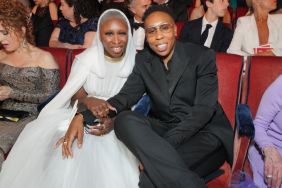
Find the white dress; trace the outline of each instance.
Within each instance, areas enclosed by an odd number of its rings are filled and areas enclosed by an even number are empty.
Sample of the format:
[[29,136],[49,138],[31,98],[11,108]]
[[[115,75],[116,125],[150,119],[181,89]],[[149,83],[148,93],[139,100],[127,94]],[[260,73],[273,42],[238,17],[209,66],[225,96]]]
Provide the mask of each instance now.
[[103,17],[108,16],[122,16],[128,26],[128,33],[131,32],[129,21],[123,13],[114,9],[109,9],[102,14],[99,19],[96,37],[93,45],[75,58],[67,83],[57,96],[42,110],[37,119],[29,123],[21,133],[3,165],[0,174],[0,188],[138,188],[139,175],[138,164],[137,160],[124,144],[117,139],[113,131],[103,136],[97,136],[84,134],[84,138],[82,148],[78,149],[76,140],[72,146],[74,156],[70,159],[62,159],[62,147],[54,148],[55,144],[61,137],[65,135],[69,125],[72,108],[70,102],[73,95],[83,86],[88,94],[102,99],[106,99],[117,94],[132,71],[135,61],[135,48],[132,40],[132,36],[128,34],[128,41],[125,53],[118,63],[110,62],[104,55],[104,48],[100,39],[100,22]]
[[[27,125],[14,146],[8,158],[3,165],[3,169],[0,175],[0,187],[3,188],[133,188],[138,187],[139,176],[138,165],[138,161],[124,145],[116,137],[113,131],[103,136],[97,136],[85,134],[82,148],[78,150],[76,142],[73,143],[73,149],[74,157],[71,159],[62,159],[61,147],[54,149],[55,144],[65,133],[68,127],[68,120],[70,116],[71,108],[62,108],[41,115],[34,121]],[[126,80],[126,78],[117,76],[119,73],[121,64],[105,61],[106,77],[100,78],[95,74],[90,72],[86,78],[86,82],[83,86],[87,93],[99,98],[106,99],[118,92]],[[88,67],[79,66],[86,69]],[[78,64],[83,62],[75,62]]]

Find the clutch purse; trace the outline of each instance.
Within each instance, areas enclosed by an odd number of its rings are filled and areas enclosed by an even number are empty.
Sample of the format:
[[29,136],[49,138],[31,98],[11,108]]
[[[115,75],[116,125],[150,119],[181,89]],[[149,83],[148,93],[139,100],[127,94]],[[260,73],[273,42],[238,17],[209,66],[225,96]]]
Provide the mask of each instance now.
[[29,116],[30,113],[26,111],[20,111],[10,110],[4,109],[0,109],[0,121],[4,121],[17,122],[21,119],[25,118],[25,117]]

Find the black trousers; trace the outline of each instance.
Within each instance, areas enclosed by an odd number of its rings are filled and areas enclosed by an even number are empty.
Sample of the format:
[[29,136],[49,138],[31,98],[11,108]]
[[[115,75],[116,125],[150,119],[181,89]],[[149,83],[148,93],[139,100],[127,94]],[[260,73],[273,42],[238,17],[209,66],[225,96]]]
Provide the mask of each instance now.
[[144,172],[141,172],[139,186],[141,188],[199,188],[206,187],[202,178],[220,167],[225,160],[225,153],[222,145],[218,138],[207,132],[200,132],[196,135],[183,143],[179,147],[175,148],[168,143],[162,136],[169,128],[165,125],[161,124],[158,120],[146,117],[135,112],[129,111],[125,111],[118,115],[115,121],[115,132],[117,136],[131,151],[141,162],[145,168]]

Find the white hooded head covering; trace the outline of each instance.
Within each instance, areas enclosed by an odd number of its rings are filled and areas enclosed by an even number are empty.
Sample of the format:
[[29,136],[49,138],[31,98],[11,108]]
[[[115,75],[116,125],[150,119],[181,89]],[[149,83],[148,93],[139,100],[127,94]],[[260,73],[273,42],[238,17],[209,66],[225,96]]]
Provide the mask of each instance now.
[[127,23],[128,29],[128,41],[126,49],[124,53],[119,72],[118,76],[124,78],[128,77],[134,67],[135,61],[136,50],[132,39],[131,30],[130,24],[126,16],[121,11],[114,9],[109,9],[104,12],[100,17],[98,22],[98,26],[94,41],[92,46],[77,56],[74,61],[69,77],[64,87],[58,94],[41,112],[39,116],[43,116],[56,109],[63,108],[69,108],[71,99],[74,94],[84,85],[90,72],[95,74],[98,77],[103,79],[106,75],[106,70],[104,48],[100,38],[100,28],[103,21],[112,17],[123,19]]

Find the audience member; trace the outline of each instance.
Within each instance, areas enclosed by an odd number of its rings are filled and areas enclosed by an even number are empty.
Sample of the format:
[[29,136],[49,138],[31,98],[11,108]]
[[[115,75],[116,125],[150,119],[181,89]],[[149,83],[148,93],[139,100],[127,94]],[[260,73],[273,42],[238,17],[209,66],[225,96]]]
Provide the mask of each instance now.
[[282,76],[279,76],[266,90],[262,98],[254,121],[255,127],[255,133],[254,144],[250,146],[249,153],[249,158],[252,168],[254,181],[256,185],[260,188],[282,188],[282,109],[281,111],[282,103]]
[[275,14],[282,14],[282,0],[277,0],[277,8],[273,11],[270,13]]
[[133,18],[128,21],[130,21],[133,35],[133,39],[135,46],[137,50],[141,50],[144,48],[145,38],[145,34],[144,25],[142,19],[144,13],[151,4],[152,3],[151,0],[129,0],[129,9],[132,13],[133,14]]
[[240,17],[237,22],[237,24],[232,41],[227,51],[229,53],[236,54],[244,56],[251,55],[274,56],[282,56],[282,21],[282,14],[271,15],[268,13],[276,8],[276,1],[272,0],[247,0],[247,3],[250,7],[251,11],[251,15],[249,16]]
[[[72,118],[71,109],[72,111],[71,100],[77,98],[80,104],[84,104],[88,107],[100,99],[107,99],[117,93],[123,85],[133,68],[135,61],[135,55],[136,51],[132,39],[130,25],[125,15],[120,11],[111,9],[103,13],[99,19],[97,33],[95,40],[92,46],[81,54],[77,56],[72,68],[68,81],[61,91],[41,112],[38,118],[29,124],[23,131],[9,155],[3,166],[3,169],[0,175],[0,187],[11,188],[86,188],[138,188],[138,179],[139,173],[137,160],[131,153],[116,137],[110,125],[112,120],[108,119],[102,124],[91,129],[84,130],[82,125],[80,135],[84,137],[83,147],[81,148],[80,137],[77,144],[79,145],[71,148],[72,142],[66,142],[64,136],[58,143],[60,149],[53,149],[55,144],[64,134],[67,139],[72,126],[68,124]],[[64,158],[68,157],[71,151],[72,158],[67,160],[62,159],[62,148],[64,148],[63,152]],[[75,119],[73,123],[78,122]]]
[[97,17],[96,13],[98,13],[96,6],[98,2],[95,0],[61,0],[61,4],[60,9],[62,11],[63,17],[59,21],[52,34],[49,42],[49,46],[52,47],[66,48],[73,49],[86,48],[90,47],[94,39],[97,27],[96,17]]
[[183,21],[187,21],[188,19],[188,17],[187,10],[189,6],[192,6],[193,2],[193,0],[153,0],[154,3],[158,5],[163,5],[169,7],[173,12],[174,20],[177,22]]
[[[82,112],[83,119],[80,114],[76,116],[70,132],[66,137],[67,143],[72,143],[77,136],[82,140],[77,131],[82,129],[82,121],[92,122],[94,115],[100,118],[107,117],[109,110],[115,109],[118,114],[114,123],[115,132],[117,136],[141,162],[144,169],[140,175],[139,188],[146,188],[158,187],[163,188],[197,188],[206,187],[203,181],[200,177],[204,177],[220,167],[226,159],[232,164],[233,152],[233,131],[227,118],[217,100],[218,86],[214,51],[195,44],[177,42],[175,37],[176,27],[172,14],[167,7],[160,6],[151,6],[144,14],[144,24],[147,40],[151,49],[144,50],[137,54],[135,66],[132,73],[119,93],[106,101],[98,101],[92,104],[90,110]],[[145,91],[150,98],[151,102],[151,111],[148,117],[139,114],[128,110],[133,105],[141,98]]]
[[51,0],[34,0],[35,4],[35,5],[32,10],[32,14],[33,32],[35,38],[35,42],[36,46],[41,47],[48,47],[49,45],[49,40],[51,36],[52,32],[54,28],[54,23],[56,23],[58,19],[57,7],[55,3],[50,1]]
[[224,25],[220,19],[220,17],[223,17],[226,11],[229,4],[227,0],[206,0],[204,5],[206,12],[203,17],[187,22],[184,26],[180,35],[180,41],[187,42],[191,42],[205,46],[219,52],[226,52],[229,46],[232,39],[233,33],[231,29]]
[[[189,21],[197,19],[201,17],[203,17],[203,16],[207,10],[207,9],[206,5],[205,4],[206,2],[206,0],[196,0],[195,3],[194,8],[193,8],[189,17]],[[229,11],[225,11],[225,13],[223,17],[221,17],[223,23],[227,24],[231,24],[231,16]],[[212,0],[211,2],[213,2]],[[204,5],[205,5],[204,7],[203,5]]]
[[8,153],[16,140],[19,134],[26,124],[37,116],[37,105],[45,100],[52,94],[58,90],[59,76],[58,66],[52,56],[48,53],[34,46],[31,26],[29,20],[27,18],[29,14],[21,3],[13,0],[0,0],[0,46],[2,46],[0,58],[0,169],[2,165],[4,155]]

